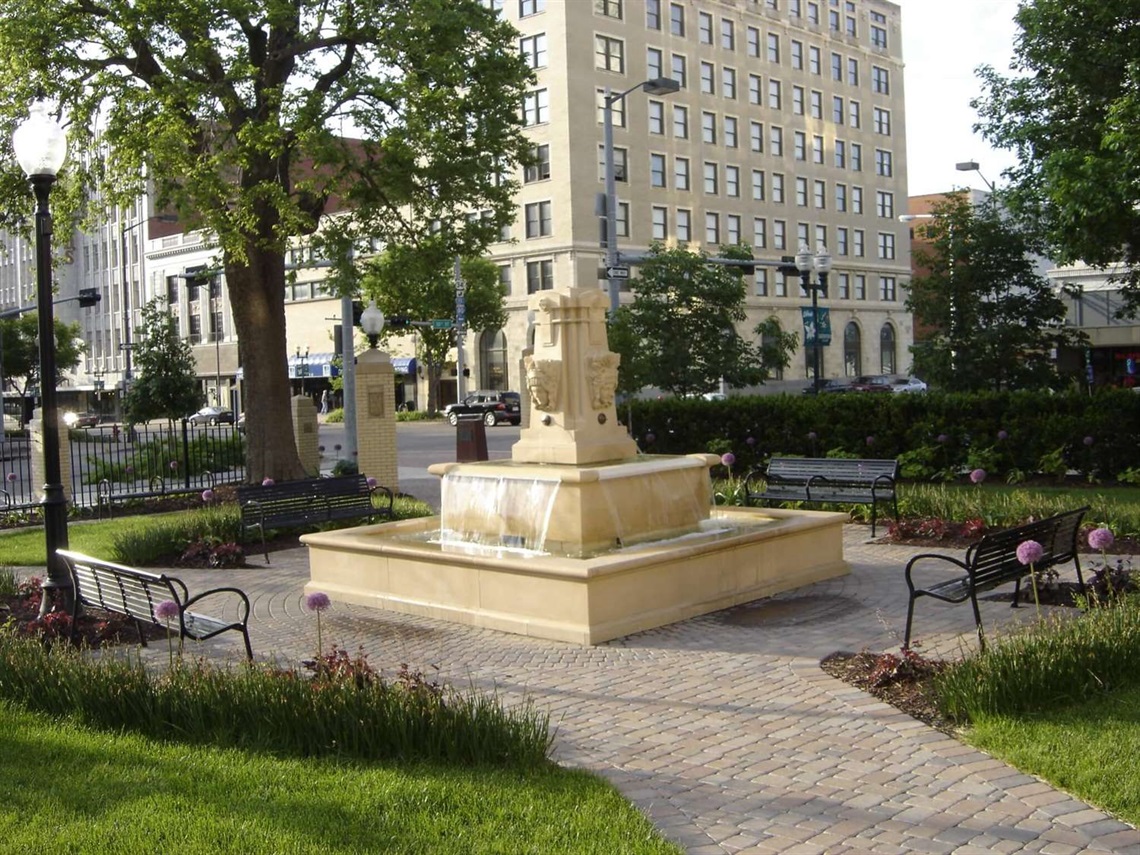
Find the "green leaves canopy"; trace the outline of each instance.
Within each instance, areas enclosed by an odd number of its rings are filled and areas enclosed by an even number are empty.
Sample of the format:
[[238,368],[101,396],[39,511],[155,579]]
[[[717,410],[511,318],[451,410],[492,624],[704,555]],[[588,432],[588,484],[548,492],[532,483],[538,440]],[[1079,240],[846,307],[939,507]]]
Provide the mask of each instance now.
[[1053,259],[1063,264],[1083,260],[1096,267],[1121,262],[1133,266],[1123,273],[1134,306],[1140,298],[1140,158],[1140,29],[1134,0],[1024,0],[1015,16],[1022,33],[1016,41],[1011,76],[1003,76],[988,66],[979,70],[986,92],[974,104],[982,118],[977,128],[995,145],[1015,151],[1020,162],[1005,174],[1010,182],[1005,201],[1010,210],[1046,235]]
[[[476,257],[514,216],[514,182],[505,179],[529,148],[521,132],[520,105],[531,75],[519,54],[515,30],[477,0],[183,0],[173,3],[132,0],[0,0],[0,146],[10,146],[10,132],[38,91],[58,101],[70,124],[69,179],[52,199],[59,222],[83,205],[83,191],[101,202],[86,213],[98,220],[104,204],[127,204],[147,186],[188,225],[212,231],[219,241],[245,378],[250,479],[303,477],[290,426],[284,312],[285,252],[291,240],[325,227],[337,247],[362,237],[415,246],[435,223],[446,237],[448,254]],[[27,186],[8,156],[0,173],[1,212],[27,209]],[[349,256],[343,252],[332,256],[347,265]],[[336,208],[344,215],[321,219]]]
[[[26,392],[28,388],[39,384],[38,316],[34,313],[28,313],[15,318],[0,319],[0,368],[3,372],[0,382],[0,389],[9,385],[16,386],[16,379],[23,380],[21,391]],[[85,349],[78,323],[64,323],[57,320],[53,323],[56,348],[57,383],[62,379],[62,372],[73,369],[77,366]]]
[[137,377],[129,388],[124,404],[126,414],[131,423],[142,423],[158,418],[179,419],[197,411],[204,404],[204,397],[197,379],[193,352],[189,342],[182,338],[173,319],[164,309],[162,299],[155,299],[146,304],[141,311],[143,325],[140,338],[133,345],[133,361]]

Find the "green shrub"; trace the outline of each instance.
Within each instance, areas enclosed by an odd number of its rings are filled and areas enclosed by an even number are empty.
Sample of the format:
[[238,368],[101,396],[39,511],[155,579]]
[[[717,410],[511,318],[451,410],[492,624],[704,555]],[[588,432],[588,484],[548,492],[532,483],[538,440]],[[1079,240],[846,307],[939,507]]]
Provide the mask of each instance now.
[[980,714],[1017,714],[1050,709],[1122,686],[1140,685],[1140,596],[1126,594],[1099,608],[1090,608],[1077,618],[1064,618],[1054,615],[991,641],[986,650],[951,665],[935,679],[934,688],[941,712],[953,721],[968,721]]
[[352,659],[340,649],[319,660],[311,677],[280,667],[219,668],[200,661],[191,664],[178,659],[167,673],[152,675],[137,661],[113,656],[90,658],[66,645],[45,646],[40,640],[0,629],[0,698],[34,711],[113,731],[129,730],[154,738],[307,757],[321,756],[370,760],[439,761],[458,764],[545,765],[552,745],[548,717],[528,704],[508,707],[495,696],[447,689],[426,681],[420,674],[403,671],[393,680],[382,679],[360,655]]
[[331,423],[338,424],[344,422],[344,412],[343,408],[337,408],[329,411],[327,414],[325,419],[326,423]]
[[182,554],[192,545],[200,542],[220,544],[241,542],[240,509],[235,505],[230,504],[203,508],[188,512],[139,518],[139,524],[117,533],[113,539],[114,560],[133,566],[149,566]]

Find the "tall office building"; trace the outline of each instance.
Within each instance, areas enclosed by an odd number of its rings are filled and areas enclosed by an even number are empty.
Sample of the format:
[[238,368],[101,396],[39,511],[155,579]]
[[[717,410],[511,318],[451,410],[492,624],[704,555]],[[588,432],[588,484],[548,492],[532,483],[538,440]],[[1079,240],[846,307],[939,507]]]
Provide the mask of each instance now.
[[[777,261],[807,243],[813,251],[825,244],[834,258],[828,295],[821,304],[830,313],[831,342],[823,350],[823,377],[906,371],[913,334],[901,286],[910,269],[907,229],[896,217],[905,212],[906,182],[904,102],[899,6],[884,0],[484,0],[520,30],[520,48],[538,79],[524,101],[523,114],[539,163],[525,170],[511,243],[496,244],[491,251],[510,287],[511,319],[505,331],[484,333],[469,344],[474,385],[519,388],[516,356],[526,342],[526,300],[529,293],[563,284],[603,285],[598,196],[604,189],[603,115],[606,95],[633,90],[613,104],[617,239],[621,252],[636,255],[655,241],[715,251],[721,244],[751,244],[757,258]],[[803,348],[803,309],[811,304],[797,277],[785,277],[773,267],[759,267],[750,284],[746,333],[773,313],[802,342],[794,362],[774,388],[802,384],[812,375],[811,353]],[[663,76],[677,81],[680,91],[660,97],[644,93],[638,84]]]

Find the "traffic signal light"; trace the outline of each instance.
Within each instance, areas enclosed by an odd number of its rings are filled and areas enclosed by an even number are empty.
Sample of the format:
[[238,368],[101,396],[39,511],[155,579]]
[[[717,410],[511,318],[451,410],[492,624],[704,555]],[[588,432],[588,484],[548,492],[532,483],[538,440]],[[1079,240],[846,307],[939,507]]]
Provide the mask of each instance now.
[[78,290],[78,302],[81,307],[90,307],[95,305],[101,300],[101,295],[97,288],[83,288]]
[[394,330],[400,330],[407,329],[411,324],[411,318],[401,315],[394,315],[386,319],[386,326]]
[[778,271],[784,275],[793,276],[799,275],[799,271],[795,263],[795,256],[781,256],[781,264],[778,268]]

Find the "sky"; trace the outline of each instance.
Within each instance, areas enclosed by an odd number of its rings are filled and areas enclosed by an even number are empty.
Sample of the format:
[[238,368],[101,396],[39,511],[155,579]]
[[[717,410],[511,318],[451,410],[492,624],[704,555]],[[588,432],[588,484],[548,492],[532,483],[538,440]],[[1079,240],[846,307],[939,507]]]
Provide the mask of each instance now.
[[1013,22],[1018,0],[894,0],[902,10],[908,174],[908,196],[939,193],[962,187],[987,188],[977,172],[958,172],[955,163],[974,160],[987,180],[999,185],[1001,172],[1015,162],[1011,152],[992,149],[972,128],[978,117],[968,102],[981,93],[981,84],[974,72],[979,65],[989,64],[1001,73],[1008,73],[1017,29]]

